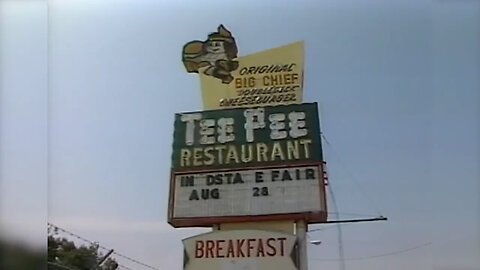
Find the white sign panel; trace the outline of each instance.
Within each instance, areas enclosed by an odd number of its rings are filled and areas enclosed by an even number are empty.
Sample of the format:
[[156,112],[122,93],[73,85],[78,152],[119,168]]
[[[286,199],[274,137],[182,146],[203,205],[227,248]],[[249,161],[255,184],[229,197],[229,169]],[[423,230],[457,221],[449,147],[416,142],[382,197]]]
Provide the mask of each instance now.
[[312,166],[300,166],[280,168],[272,168],[233,170],[221,172],[189,173],[178,174],[173,176],[174,186],[173,207],[172,218],[221,217],[301,213],[310,212],[317,213],[325,210],[323,183],[323,174],[320,166],[314,165]]
[[219,231],[203,234],[189,238],[183,240],[185,250],[184,265],[184,270],[249,270],[264,269],[287,270],[296,270],[294,259],[295,236],[288,234],[256,230],[234,230],[230,231]]

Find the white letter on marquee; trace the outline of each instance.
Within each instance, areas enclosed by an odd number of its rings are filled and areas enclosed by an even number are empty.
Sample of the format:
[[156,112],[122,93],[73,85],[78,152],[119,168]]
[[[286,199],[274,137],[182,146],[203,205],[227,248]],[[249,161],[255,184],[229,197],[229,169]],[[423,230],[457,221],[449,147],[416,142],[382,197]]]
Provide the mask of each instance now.
[[284,119],[285,121],[285,115],[283,114],[271,114],[269,117],[270,123],[271,121],[270,127],[271,131],[270,136],[270,138],[274,140],[277,139],[283,139],[287,137],[287,131],[284,130],[285,126]]
[[181,116],[181,121],[186,123],[185,141],[186,145],[193,145],[194,139],[194,131],[195,125],[194,121],[196,120],[200,120],[201,118],[201,114],[185,114]]
[[218,120],[218,124],[217,131],[219,135],[218,136],[218,140],[220,143],[231,142],[229,141],[234,141],[235,137],[234,132],[233,134],[234,129],[233,126],[234,122],[234,118],[221,118]]
[[200,144],[214,144],[215,142],[215,137],[213,136],[215,132],[214,125],[215,127],[215,120],[211,119],[205,119],[200,121],[200,130],[199,132],[201,136],[200,139]]
[[288,117],[290,121],[289,125],[290,129],[289,133],[292,138],[296,138],[301,137],[307,135],[308,132],[306,128],[304,128],[305,126],[305,121],[303,121],[305,118],[305,113],[303,112],[291,112]]
[[253,130],[256,129],[263,128],[265,127],[264,116],[264,110],[263,108],[260,108],[256,109],[247,109],[244,111],[244,115],[246,119],[245,125],[244,125],[246,132],[246,139],[249,143],[254,141],[254,137]]

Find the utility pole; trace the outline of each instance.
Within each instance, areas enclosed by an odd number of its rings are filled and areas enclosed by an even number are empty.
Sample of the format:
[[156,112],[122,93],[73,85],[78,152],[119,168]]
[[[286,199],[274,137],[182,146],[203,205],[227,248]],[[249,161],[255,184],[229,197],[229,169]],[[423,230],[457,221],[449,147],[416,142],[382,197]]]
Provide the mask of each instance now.
[[298,250],[298,254],[299,270],[307,270],[308,268],[307,247],[307,241],[306,237],[307,227],[308,226],[305,220],[300,220],[296,222],[296,231]]

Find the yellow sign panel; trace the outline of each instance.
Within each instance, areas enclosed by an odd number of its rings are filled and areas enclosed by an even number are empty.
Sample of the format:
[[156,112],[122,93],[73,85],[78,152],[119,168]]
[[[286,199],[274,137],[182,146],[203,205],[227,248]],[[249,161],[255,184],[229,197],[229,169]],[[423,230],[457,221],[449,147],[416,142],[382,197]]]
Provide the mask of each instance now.
[[204,109],[217,109],[243,107],[268,106],[303,103],[304,43],[300,42],[241,57],[237,56],[238,49],[234,38],[224,26],[220,25],[217,31],[209,35],[206,41],[191,41],[184,46],[182,57],[187,72],[199,73],[201,86]]

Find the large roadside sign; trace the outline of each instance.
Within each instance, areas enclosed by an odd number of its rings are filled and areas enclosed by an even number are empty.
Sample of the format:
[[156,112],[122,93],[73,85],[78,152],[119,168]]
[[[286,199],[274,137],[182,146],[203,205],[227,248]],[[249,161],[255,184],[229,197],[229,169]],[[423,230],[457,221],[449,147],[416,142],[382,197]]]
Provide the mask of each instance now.
[[184,270],[212,270],[235,269],[264,269],[287,270],[294,270],[298,269],[296,265],[295,236],[283,233],[257,230],[233,230],[231,231],[217,231],[203,234],[188,238],[183,240],[184,246]]
[[197,226],[207,226],[227,222],[259,221],[264,220],[293,220],[304,219],[311,223],[326,221],[326,209],[323,168],[317,105],[312,103],[270,107],[197,112],[176,115],[172,161],[172,170],[170,184],[169,223],[176,227]]
[[182,61],[186,72],[199,74],[204,111],[177,113],[175,117],[168,208],[168,222],[174,227],[214,227],[213,232],[184,239],[184,270],[260,269],[291,270],[307,268],[305,235],[309,223],[321,223],[327,221],[327,211],[325,190],[326,176],[323,159],[317,103],[303,103],[304,65],[304,42],[298,42],[244,56],[240,55],[234,35],[223,25],[219,25],[216,32],[211,32],[203,39],[190,40],[182,48]]

